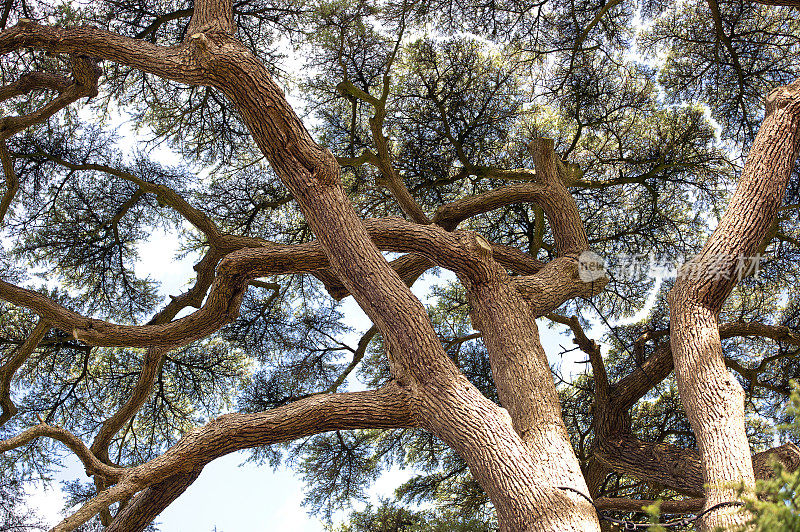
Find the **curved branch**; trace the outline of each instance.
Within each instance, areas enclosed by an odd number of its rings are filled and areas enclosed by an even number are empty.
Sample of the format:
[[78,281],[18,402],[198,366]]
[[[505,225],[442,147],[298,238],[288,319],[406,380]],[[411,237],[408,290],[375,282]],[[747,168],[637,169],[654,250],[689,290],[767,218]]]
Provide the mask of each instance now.
[[154,38],[157,30],[164,24],[173,20],[178,20],[178,19],[192,16],[195,8],[191,7],[190,8],[180,9],[155,18],[151,24],[150,24],[141,31],[135,35],[135,39],[143,39],[150,35]]
[[0,103],[14,97],[23,95],[36,90],[52,90],[60,93],[66,90],[71,84],[68,79],[58,74],[52,73],[35,71],[24,74],[16,81],[0,87]]
[[141,532],[165,509],[187,489],[200,475],[202,468],[198,468],[189,472],[177,474],[147,488],[138,493],[128,504],[117,513],[109,526],[105,528],[103,532]]
[[537,175],[548,188],[548,193],[541,198],[541,206],[545,212],[553,232],[556,248],[559,256],[582,252],[589,249],[588,240],[576,202],[563,183],[567,178],[567,169],[554,150],[554,143],[552,139],[539,138],[532,141],[529,147],[534,160]]
[[35,327],[23,344],[16,349],[9,358],[7,362],[0,367],[0,405],[2,408],[2,413],[0,416],[0,426],[2,426],[12,417],[16,414],[17,409],[11,399],[10,394],[11,382],[15,373],[33,352],[50,329],[50,325],[45,319],[40,319]]
[[[650,482],[666,486],[679,492],[692,496],[702,496],[706,493],[700,452],[696,449],[688,449],[665,443],[643,441],[629,434],[607,434],[598,436],[599,444],[592,455],[610,469]],[[800,449],[793,443],[788,443],[751,456],[756,479],[769,479],[775,474],[771,464],[776,462],[781,464],[786,471],[796,471],[800,466]]]
[[150,486],[154,486],[178,475],[191,475],[216,458],[244,449],[288,441],[332,430],[404,428],[417,426],[407,393],[393,382],[380,389],[360,392],[315,395],[268,411],[250,414],[236,413],[223,415],[194,431],[185,434],[179,442],[160,456],[142,465],[125,470],[120,477],[118,470],[99,462],[84,446],[83,450],[102,467],[112,469],[120,479],[116,485],[102,492],[86,503],[77,512],[60,523],[54,530],[72,530],[89,519],[99,511]]
[[[237,316],[239,305],[250,280],[270,274],[312,272],[329,268],[331,264],[317,241],[305,244],[293,245],[276,245],[242,249],[228,254],[219,263],[215,278],[205,303],[198,311],[170,323],[139,326],[125,326],[85,317],[58,304],[41,294],[0,280],[0,298],[30,309],[52,322],[54,326],[71,333],[74,337],[92,345],[142,347],[169,346],[177,347],[206,336]],[[399,252],[411,252],[423,255],[441,266],[476,279],[494,277],[498,272],[473,253],[484,245],[488,246],[484,252],[491,254],[494,248],[480,238],[469,232],[448,232],[436,226],[423,226],[411,223],[398,217],[364,221],[375,244],[382,249]]]
[[[656,346],[652,354],[633,372],[626,376],[614,385],[615,391],[615,408],[627,411],[656,384],[662,381],[672,372],[674,364],[670,341],[666,340]],[[719,333],[720,339],[727,339],[737,337],[758,336],[800,347],[800,333],[788,327],[764,324],[760,323],[728,322],[719,325]],[[669,331],[650,331],[651,336],[660,336]]]
[[585,282],[579,276],[579,265],[577,256],[572,255],[559,257],[548,263],[538,272],[532,276],[520,276],[512,278],[516,288],[528,302],[534,317],[540,317],[553,311],[567,301],[576,297],[589,297],[599,294],[605,287],[608,281],[607,277],[603,276],[592,282]]
[[362,360],[371,341],[378,333],[378,328],[374,325],[367,330],[359,341],[357,347],[353,353],[353,358],[350,364],[342,371],[331,385],[327,388],[326,392],[333,392],[337,390]]
[[[83,55],[72,55],[71,58],[74,82],[65,89],[54,99],[41,108],[26,115],[3,117],[0,121],[0,140],[4,140],[32,125],[47,119],[61,109],[83,97],[92,97],[98,94],[98,80],[101,72],[94,60]],[[0,41],[2,39],[3,31],[0,35]]]
[[124,405],[111,416],[104,421],[89,450],[100,459],[108,462],[108,447],[112,439],[122,426],[134,416],[149,397],[154,382],[162,364],[164,354],[169,350],[165,347],[155,347],[147,350],[138,379],[133,392]]
[[66,29],[38,24],[28,19],[20,19],[17,25],[0,32],[0,54],[5,54],[19,49],[28,48],[55,53],[84,55],[103,60],[107,60],[175,81],[198,85],[208,83],[206,74],[197,62],[191,60],[193,44],[185,44],[169,47],[163,47],[141,40],[122,36],[116,33],[88,26],[84,26]]
[[517,203],[530,202],[540,204],[545,202],[549,191],[548,187],[540,183],[522,183],[502,187],[485,193],[460,199],[438,207],[434,216],[432,222],[448,230],[454,230],[461,221],[476,215],[488,212],[501,207]]
[[68,447],[83,463],[88,473],[102,476],[112,480],[120,478],[126,470],[121,468],[111,466],[100,461],[86,446],[79,438],[67,430],[42,423],[28,429],[16,436],[0,441],[0,453],[17,448],[41,437],[48,437],[59,441]]

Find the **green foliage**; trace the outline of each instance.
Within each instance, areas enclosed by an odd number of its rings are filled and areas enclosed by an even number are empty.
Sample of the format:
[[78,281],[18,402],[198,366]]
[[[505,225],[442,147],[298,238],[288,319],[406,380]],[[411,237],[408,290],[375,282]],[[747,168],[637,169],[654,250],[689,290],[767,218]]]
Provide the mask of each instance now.
[[[776,464],[773,478],[756,482],[756,496],[742,492],[746,504],[745,508],[751,513],[752,517],[748,523],[742,530],[757,532],[793,532],[800,529],[800,470],[792,472],[784,470],[780,465]],[[794,418],[793,422],[783,427],[784,431],[796,435],[800,429],[800,388],[793,382],[794,390],[791,396],[791,402],[787,409],[788,414]]]
[[[676,261],[695,253],[714,227],[762,115],[764,94],[800,74],[800,19],[794,11],[738,1],[719,1],[731,50],[714,36],[707,2],[528,1],[241,0],[233,3],[238,38],[268,66],[319,141],[341,160],[376,152],[373,103],[338,90],[344,81],[385,104],[382,128],[391,165],[422,210],[432,218],[442,204],[532,179],[509,172],[533,167],[527,145],[535,136],[550,136],[564,161],[580,169],[578,180],[568,184],[581,213],[592,250],[609,258],[650,254]],[[211,249],[208,236],[155,192],[143,192],[142,183],[168,187],[225,233],[287,244],[307,243],[315,238],[283,184],[266,164],[228,99],[211,87],[183,85],[104,60],[99,96],[76,104],[7,141],[21,185],[1,232],[0,278],[34,290],[75,311],[123,323],[145,323],[168,302],[158,281],[138,272],[139,252],[157,232],[177,235],[182,254],[196,260]],[[152,394],[112,443],[110,455],[123,466],[153,458],[191,429],[231,409],[257,413],[312,394],[380,386],[392,379],[381,335],[351,330],[345,310],[311,274],[264,278],[246,290],[236,319],[212,335],[167,355]],[[407,530],[485,530],[493,525],[491,503],[459,456],[431,434],[417,430],[331,432],[296,443],[253,450],[255,459],[294,466],[308,483],[308,509],[325,517],[369,496],[369,484],[388,467],[405,467],[413,473],[390,500],[352,514],[340,531]],[[90,347],[54,328],[13,377],[12,397],[20,411],[0,432],[6,438],[43,419],[90,441],[98,426],[129,399],[142,367],[144,350]],[[800,328],[800,166],[796,168],[758,279],[742,283],[721,313],[722,321],[757,321]],[[191,0],[141,0],[77,2],[6,1],[8,27],[24,16],[44,24],[91,25],[165,46],[178,45],[186,36]],[[800,357],[792,346],[757,337],[724,339],[724,353],[747,393],[748,435],[758,451],[771,444],[766,426],[785,422],[790,378],[800,378]],[[472,322],[463,286],[434,269],[423,279],[436,285],[426,303],[429,317],[448,355],[486,398],[499,402],[485,348]],[[490,210],[460,223],[490,240],[547,261],[555,256],[553,234],[540,208],[527,201]],[[631,411],[630,430],[640,439],[691,448],[696,445],[671,379],[654,386]],[[638,371],[656,343],[633,347],[642,334],[668,330],[664,282],[648,321],[618,328],[604,338],[604,360],[611,383]],[[594,309],[614,320],[640,311],[654,286],[652,278],[619,276],[591,304],[576,298],[557,311],[590,326],[598,323]],[[565,423],[583,467],[592,456],[594,382],[590,372],[572,377],[556,371]],[[364,218],[403,214],[374,161],[342,166],[342,179],[349,199]],[[0,469],[0,505],[23,498],[18,482],[48,476],[59,462],[55,445],[41,440],[3,456]],[[70,76],[67,57],[24,50],[1,58],[0,82],[7,86],[32,70]],[[750,501],[758,516],[790,518],[797,509],[797,476],[783,472],[762,488],[769,497]],[[2,303],[0,307],[0,367],[9,359],[37,323],[34,315]],[[651,499],[676,497],[676,493],[612,472],[601,487],[602,495]],[[3,116],[30,113],[53,99],[51,90],[2,101]],[[564,368],[584,357],[564,347],[560,353]],[[73,483],[66,488],[84,501],[92,489]],[[82,166],[105,165],[135,177],[131,179]],[[782,429],[789,440],[800,438],[800,426]],[[552,364],[559,353],[557,347],[547,352]],[[187,277],[177,293],[195,282]]]
[[352,512],[347,523],[327,528],[331,532],[482,532],[493,529],[496,525],[490,521],[464,516],[456,511],[448,510],[441,511],[421,510],[411,510],[395,505],[391,501],[383,499],[377,507],[368,504],[365,510]]
[[667,532],[666,528],[658,524],[660,521],[660,516],[661,514],[660,509],[661,501],[657,501],[652,504],[645,507],[643,509],[648,517],[648,521],[654,525],[648,528],[648,532]]

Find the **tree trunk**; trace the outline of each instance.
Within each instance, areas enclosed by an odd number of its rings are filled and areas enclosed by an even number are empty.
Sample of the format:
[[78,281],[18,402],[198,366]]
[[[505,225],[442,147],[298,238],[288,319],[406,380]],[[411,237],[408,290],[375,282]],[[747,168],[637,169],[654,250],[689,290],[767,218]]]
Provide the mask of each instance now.
[[[800,80],[791,85],[774,90],[768,97],[765,118],[753,144],[735,193],[723,218],[699,255],[683,267],[669,296],[670,316],[670,338],[679,393],[699,446],[703,467],[703,477],[707,487],[706,507],[736,499],[736,485],[753,488],[754,477],[750,451],[745,431],[744,391],[725,366],[720,340],[718,315],[723,303],[740,279],[750,257],[756,253],[776,215],[800,146]],[[734,508],[725,508],[707,514],[700,526],[707,531],[721,526],[726,529],[742,523],[748,517]]]
[[[238,41],[214,35],[194,38],[207,49],[225,53],[209,53],[206,67],[215,83],[238,108],[259,147],[296,200],[329,259],[333,271],[380,330],[387,342],[394,377],[401,386],[408,388],[414,398],[421,426],[439,437],[462,456],[495,505],[502,531],[590,531],[600,529],[593,507],[577,496],[565,492],[541,478],[537,464],[539,456],[534,457],[514,430],[506,412],[489,401],[463,376],[447,357],[422,306],[379,252],[340,186],[338,165],[330,152],[315,144],[264,67]],[[560,446],[557,456],[545,447],[538,450],[549,454],[548,463],[569,462],[573,450]]]

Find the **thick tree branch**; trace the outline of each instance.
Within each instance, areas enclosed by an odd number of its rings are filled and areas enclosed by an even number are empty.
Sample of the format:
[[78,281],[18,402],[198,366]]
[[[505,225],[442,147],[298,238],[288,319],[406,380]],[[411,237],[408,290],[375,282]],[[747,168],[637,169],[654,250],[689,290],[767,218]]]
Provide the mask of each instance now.
[[529,202],[540,204],[547,202],[547,197],[550,192],[546,185],[538,183],[521,183],[521,184],[505,186],[485,193],[460,199],[441,206],[437,209],[432,222],[448,230],[454,230],[460,222],[468,218],[502,207],[518,203]]
[[567,172],[564,164],[555,153],[553,140],[540,138],[533,141],[529,147],[534,160],[537,174],[548,189],[548,193],[542,196],[540,205],[545,212],[553,232],[557,252],[559,256],[581,253],[589,248],[588,241],[580,214],[574,199],[564,185]]
[[[3,117],[0,121],[0,140],[5,140],[26,128],[47,119],[61,109],[83,97],[94,97],[98,92],[98,81],[101,71],[92,58],[81,55],[71,55],[71,59],[74,82],[66,88],[54,99],[39,109],[26,115]],[[0,35],[0,42],[2,42],[4,31]]]
[[66,78],[58,74],[45,72],[30,72],[23,75],[15,82],[0,87],[0,103],[14,97],[24,95],[36,90],[50,90],[62,93],[69,88],[72,83]]
[[121,36],[115,33],[87,26],[65,29],[41,25],[26,19],[21,19],[17,25],[0,32],[0,54],[5,54],[18,49],[28,48],[50,52],[92,57],[101,60],[107,60],[176,81],[198,85],[207,84],[209,80],[192,56],[191,51],[195,45],[190,43],[171,47],[162,47],[140,40]]
[[513,282],[516,288],[528,302],[532,313],[536,317],[540,317],[551,312],[569,300],[578,297],[591,297],[602,292],[608,281],[607,277],[603,276],[592,282],[585,282],[579,276],[579,264],[578,259],[575,255],[559,257],[548,263],[538,272],[531,276],[519,276],[514,278]]
[[[209,334],[237,316],[241,299],[250,280],[271,274],[302,273],[328,269],[330,264],[318,241],[306,244],[292,245],[276,245],[242,249],[228,254],[219,262],[211,289],[204,305],[194,313],[169,323],[138,326],[124,326],[85,317],[61,306],[38,292],[21,288],[0,279],[0,298],[30,309],[49,320],[57,327],[92,345],[117,345],[137,347],[184,345]],[[448,269],[478,278],[495,276],[498,272],[470,254],[476,244],[476,235],[466,232],[448,232],[435,226],[423,226],[411,223],[397,217],[364,221],[377,247],[391,251],[417,253]],[[494,248],[483,241],[490,254]]]
[[[748,156],[735,192],[722,219],[698,256],[685,265],[668,297],[670,312],[670,340],[674,358],[676,379],[683,404],[696,437],[703,461],[705,482],[710,486],[706,504],[711,505],[730,499],[736,493],[725,486],[741,482],[751,487],[754,477],[744,422],[744,392],[726,367],[720,341],[718,315],[722,305],[742,276],[741,266],[752,260],[775,218],[800,149],[800,79],[791,84],[774,90],[767,96],[765,116]],[[744,518],[727,512],[713,512],[704,518],[704,527],[735,526]]]
[[[54,530],[72,530],[89,519],[101,509],[152,486],[157,490],[166,488],[175,489],[176,485],[168,479],[183,475],[191,476],[212,460],[238,450],[287,441],[332,430],[349,430],[369,428],[401,428],[417,426],[407,394],[396,385],[390,384],[380,390],[334,394],[324,394],[312,396],[269,411],[251,414],[227,414],[219,417],[201,428],[187,434],[174,446],[157,458],[139,466],[125,470],[120,477],[119,470],[101,463],[84,447],[84,451],[100,466],[107,468],[120,478],[118,483],[90,500],[74,514],[60,523]],[[34,434],[28,440],[42,434]]]
[[[667,486],[680,492],[699,496],[704,494],[702,471],[699,452],[694,449],[687,449],[668,444],[641,441],[630,433],[630,408],[651,389],[669,375],[672,369],[672,355],[669,341],[661,342],[651,355],[633,372],[614,384],[609,384],[598,346],[586,337],[576,318],[568,319],[551,313],[548,318],[571,327],[579,347],[590,356],[595,379],[595,396],[593,404],[593,421],[595,437],[591,456],[608,469],[633,476],[641,480]],[[800,345],[800,334],[786,327],[754,323],[733,322],[720,325],[719,332],[722,339],[743,336],[761,336],[793,345]],[[800,449],[790,443],[753,456],[756,478],[763,479],[770,478],[773,472],[769,462],[774,459],[781,463],[786,470],[793,471],[800,467]],[[637,343],[665,336],[669,331],[648,331]]]
[[165,509],[187,489],[199,476],[203,469],[199,467],[189,472],[184,472],[174,475],[139,492],[128,504],[115,515],[112,523],[105,528],[105,532],[141,532]]
[[235,31],[235,27],[233,17],[233,4],[232,0],[194,0],[194,9],[187,33],[187,40],[198,33],[206,33],[221,32],[225,34],[232,35]]
[[[339,185],[339,170],[331,153],[314,143],[266,69],[242,44],[214,30],[192,34],[187,44],[164,49],[89,28],[61,31],[29,24],[0,34],[0,54],[23,45],[62,53],[74,49],[178,81],[219,87],[234,104],[263,154],[296,200],[324,251],[324,261],[314,256],[313,247],[292,246],[292,256],[272,256],[272,267],[309,272],[326,261],[380,330],[388,346],[396,380],[413,390],[420,409],[430,413],[447,411],[447,416],[432,415],[418,418],[425,427],[454,448],[469,464],[472,472],[488,492],[506,528],[521,528],[538,519],[546,526],[567,522],[574,527],[597,527],[596,517],[587,502],[560,492],[523,447],[503,412],[471,385],[446,356],[423,307],[392,270],[374,244]],[[218,277],[228,279],[212,290],[205,308],[217,306],[216,316],[204,316],[216,327],[236,313],[245,285],[254,275],[261,276],[265,249],[235,251],[239,260],[220,262]],[[100,494],[57,528],[74,529],[101,508],[141,490],[142,474],[154,483],[176,474],[167,461],[186,450],[181,444],[151,464],[159,473],[150,475],[141,470]],[[165,329],[180,323],[185,327],[183,339],[202,336],[208,324],[196,320],[201,311],[165,326],[153,325],[144,336],[141,329],[123,329],[96,321],[83,321],[75,328],[77,336],[90,342],[116,335],[121,339],[166,346]],[[566,485],[586,489],[574,457],[562,476]],[[41,303],[34,294],[2,284],[2,291],[23,301]],[[44,310],[61,321],[77,317],[45,303]],[[215,453],[226,452],[225,445],[233,445],[227,433],[221,440],[211,442]],[[494,274],[483,265],[463,261],[463,266],[477,274]],[[555,516],[544,510],[555,503],[570,510],[564,515]],[[252,427],[252,421],[238,432],[235,442]],[[510,467],[520,474],[510,476],[499,472]],[[161,343],[154,341],[152,333],[162,334]],[[448,236],[445,246],[458,240]],[[566,441],[567,456],[573,456]],[[503,445],[485,444],[502,440]]]
[[[699,451],[664,443],[646,442],[627,434],[606,434],[598,436],[599,442],[592,455],[610,469],[649,482],[669,487],[679,492],[692,496],[701,496],[705,495],[703,470]],[[773,477],[774,471],[771,464],[775,462],[780,463],[786,471],[796,471],[800,466],[800,449],[794,443],[788,443],[781,446],[756,454],[751,458],[757,479],[767,479]]]

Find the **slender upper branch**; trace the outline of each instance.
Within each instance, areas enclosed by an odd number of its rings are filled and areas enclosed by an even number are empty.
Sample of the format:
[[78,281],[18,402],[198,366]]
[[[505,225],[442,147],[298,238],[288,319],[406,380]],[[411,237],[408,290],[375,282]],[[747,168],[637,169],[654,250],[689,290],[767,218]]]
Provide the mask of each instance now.
[[67,430],[42,423],[26,430],[20,434],[0,442],[0,453],[17,448],[41,437],[48,437],[60,441],[73,451],[83,463],[88,473],[101,475],[113,479],[119,478],[124,469],[111,466],[103,463],[93,454],[79,438]]
[[108,447],[112,439],[122,426],[134,416],[149,397],[164,356],[168,349],[159,347],[155,347],[147,350],[138,379],[133,392],[123,406],[103,422],[90,448],[91,452],[102,460],[108,461]]
[[16,372],[33,352],[50,329],[49,323],[41,318],[24,343],[17,348],[0,368],[0,405],[2,408],[2,414],[0,414],[0,426],[4,425],[17,411],[17,409],[10,397],[11,380]]

